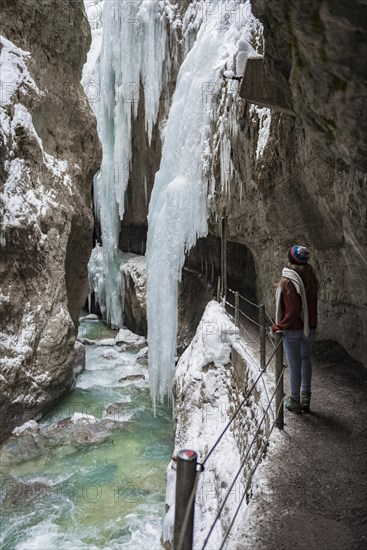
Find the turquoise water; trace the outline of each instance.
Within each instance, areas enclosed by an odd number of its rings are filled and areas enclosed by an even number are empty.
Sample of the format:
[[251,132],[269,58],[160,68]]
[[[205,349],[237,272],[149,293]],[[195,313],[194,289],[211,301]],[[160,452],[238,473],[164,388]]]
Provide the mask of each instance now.
[[[157,407],[157,417],[153,417],[150,397],[146,380],[118,381],[134,368],[146,372],[146,366],[136,365],[136,353],[127,352],[119,353],[109,346],[87,346],[87,369],[79,376],[76,389],[56,408],[42,420],[40,424],[49,424],[71,416],[76,412],[100,418],[111,404],[120,403],[119,410],[111,413],[111,417],[120,423],[106,442],[81,446],[61,444],[36,459],[0,468],[4,480],[11,476],[20,481],[46,484],[46,489],[41,488],[30,495],[23,492],[17,502],[5,502],[1,514],[1,548],[21,550],[121,549],[138,550],[158,550],[160,546],[161,523],[164,512],[165,471],[173,449],[173,426],[170,406]],[[98,338],[111,337],[101,324]],[[84,321],[82,328],[85,338],[89,325]],[[96,331],[96,325],[91,330]]]

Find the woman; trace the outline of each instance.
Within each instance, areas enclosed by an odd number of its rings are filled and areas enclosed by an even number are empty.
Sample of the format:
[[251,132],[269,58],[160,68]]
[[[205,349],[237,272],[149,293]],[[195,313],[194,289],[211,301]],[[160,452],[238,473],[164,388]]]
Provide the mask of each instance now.
[[306,412],[310,410],[311,388],[312,368],[310,356],[313,342],[314,342],[317,323],[317,304],[319,283],[313,267],[308,263],[309,257],[309,251],[306,247],[298,245],[290,248],[288,255],[288,261],[277,286],[276,297],[276,323],[271,326],[272,332],[283,331],[284,337],[283,344],[290,371],[290,397],[285,406],[289,410],[296,413]]

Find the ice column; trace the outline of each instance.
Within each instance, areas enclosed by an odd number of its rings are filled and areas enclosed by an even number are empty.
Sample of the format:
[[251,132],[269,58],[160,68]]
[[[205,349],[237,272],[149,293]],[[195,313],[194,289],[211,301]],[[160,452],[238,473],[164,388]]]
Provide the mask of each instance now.
[[204,15],[195,43],[181,66],[166,129],[160,169],[156,176],[149,209],[147,259],[148,287],[147,295],[148,305],[149,374],[152,398],[154,405],[158,396],[162,401],[164,396],[171,393],[176,351],[178,283],[185,257],[185,252],[195,244],[197,238],[207,235],[207,182],[206,169],[210,161],[207,157],[211,118],[215,117],[216,101],[221,94],[222,71],[228,59],[232,59],[245,21],[244,12],[238,13],[239,17],[226,17],[226,2],[212,2]]
[[[97,16],[98,10],[102,10],[102,30],[95,21],[91,21],[94,39],[84,72],[83,83],[97,118],[98,129],[103,149],[103,159],[100,172],[94,180],[94,193],[95,209],[101,225],[104,280],[104,292],[99,291],[99,296],[105,303],[101,304],[108,322],[116,326],[121,326],[123,321],[123,293],[120,270],[121,256],[118,245],[121,221],[124,215],[124,197],[129,178],[132,158],[131,133],[132,121],[137,115],[140,88],[141,84],[144,90],[145,126],[150,140],[153,127],[157,118],[162,84],[163,62],[165,57],[166,39],[165,17],[163,13],[165,3],[154,0],[137,0],[133,2],[107,1],[103,3],[85,1],[87,15]],[[89,269],[92,274],[97,255],[91,258]]]

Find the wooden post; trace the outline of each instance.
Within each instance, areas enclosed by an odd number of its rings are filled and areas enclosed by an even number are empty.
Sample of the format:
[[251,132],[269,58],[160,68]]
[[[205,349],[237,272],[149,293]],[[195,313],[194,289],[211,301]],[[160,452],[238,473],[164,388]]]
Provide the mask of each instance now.
[[283,404],[284,390],[283,361],[283,348],[282,339],[283,333],[279,331],[275,333],[276,355],[276,410],[278,413],[276,419],[276,427],[283,430],[284,424],[284,408]]
[[221,278],[219,275],[217,285],[217,301],[220,302],[221,300]]
[[[189,450],[180,450],[177,455],[177,470],[176,487],[175,510],[174,537],[173,550],[192,550],[193,540],[194,510],[194,499],[191,503],[191,508],[188,512],[188,506],[190,506],[190,499],[195,483],[197,472],[197,455],[195,451]],[[187,517],[187,511],[189,514]]]
[[260,328],[259,326],[260,332],[260,365],[261,369],[264,369],[266,364],[266,324],[265,311],[265,307],[262,303],[259,307],[259,320]]
[[225,299],[226,295],[227,281],[227,223],[226,216],[222,216],[222,231],[221,235],[222,255],[222,274],[221,272],[222,278],[222,295]]
[[239,293],[237,290],[235,293],[235,323],[236,327],[239,327]]

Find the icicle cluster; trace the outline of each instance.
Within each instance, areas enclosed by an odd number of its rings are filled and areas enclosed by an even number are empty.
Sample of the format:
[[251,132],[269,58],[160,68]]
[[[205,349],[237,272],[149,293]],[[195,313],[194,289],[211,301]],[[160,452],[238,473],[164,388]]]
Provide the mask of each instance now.
[[[208,204],[212,217],[216,219],[217,211],[216,195],[218,192],[227,200],[234,196],[242,202],[243,184],[242,177],[238,172],[232,158],[232,145],[237,142],[238,134],[242,132],[239,125],[239,121],[243,116],[243,102],[238,100],[240,84],[233,80],[226,80],[218,109],[212,123],[212,138],[210,146],[212,160],[208,200]],[[234,75],[243,75],[246,61],[250,57],[258,57],[262,48],[262,24],[252,15],[249,1],[241,4],[241,26],[238,37],[237,47],[233,56],[228,58],[226,62],[226,77],[230,78]],[[258,156],[261,154],[266,144],[270,128],[270,113],[269,109],[264,109],[264,122],[268,131],[262,130],[262,122],[259,121],[260,128],[258,144]],[[218,161],[220,166],[220,182],[216,181],[215,174]],[[260,111],[257,107],[251,106],[250,114]]]
[[[153,402],[171,392],[176,352],[178,283],[185,258],[185,252],[195,244],[197,238],[207,235],[207,201],[210,143],[213,124],[217,119],[218,104],[222,95],[222,74],[228,63],[232,63],[236,52],[242,52],[242,64],[250,52],[255,52],[249,42],[255,20],[251,14],[249,3],[237,3],[241,9],[236,13],[228,13],[228,2],[218,0],[210,5],[202,3],[201,25],[195,41],[181,66],[166,129],[160,169],[156,176],[149,209],[147,260],[148,284],[148,330],[150,383]],[[220,154],[223,160],[222,185],[227,185],[230,177],[230,146],[223,130]]]
[[87,15],[90,19],[93,35],[93,43],[83,75],[83,84],[97,118],[98,129],[103,149],[103,159],[101,169],[94,182],[94,196],[95,210],[101,225],[104,280],[104,288],[95,288],[98,299],[105,300],[100,305],[105,314],[106,321],[114,326],[123,326],[123,291],[121,283],[119,242],[120,224],[124,214],[124,197],[130,173],[132,152],[131,137],[132,121],[137,115],[141,85],[144,91],[145,126],[150,141],[153,127],[157,118],[162,87],[163,63],[166,53],[166,35],[165,2],[146,0],[137,0],[133,2],[85,2]]
[[[163,150],[160,169],[156,176],[150,204],[147,255],[148,283],[148,329],[150,382],[153,402],[171,392],[176,352],[178,283],[187,250],[195,244],[197,238],[207,234],[207,204],[214,200],[216,189],[213,166],[220,159],[221,188],[228,194],[236,176],[231,157],[231,139],[238,130],[236,100],[239,84],[224,82],[222,75],[226,69],[241,75],[247,57],[256,53],[259,24],[251,13],[250,2],[242,0],[232,2],[217,0],[208,3],[203,0],[193,0],[179,20],[178,15],[179,7],[170,5],[168,0],[138,0],[133,3],[94,0],[95,6],[103,10],[103,27],[97,21],[93,27],[94,40],[85,70],[83,82],[96,114],[103,148],[103,164],[94,184],[95,208],[101,224],[103,247],[96,249],[90,264],[90,281],[107,321],[116,326],[122,326],[123,293],[121,275],[121,255],[118,245],[121,220],[124,214],[124,197],[129,177],[132,151],[131,142],[131,126],[137,111],[140,92],[144,91],[145,126],[150,141],[160,105],[168,110],[171,101],[161,90],[171,72],[172,63],[178,65],[184,56],[166,125],[162,125]],[[180,46],[172,37],[172,31],[179,28],[182,39]],[[262,133],[261,148],[265,143],[266,134]]]

